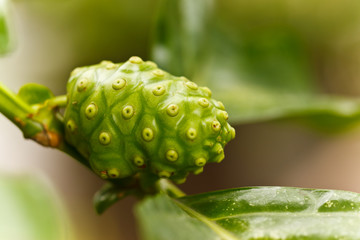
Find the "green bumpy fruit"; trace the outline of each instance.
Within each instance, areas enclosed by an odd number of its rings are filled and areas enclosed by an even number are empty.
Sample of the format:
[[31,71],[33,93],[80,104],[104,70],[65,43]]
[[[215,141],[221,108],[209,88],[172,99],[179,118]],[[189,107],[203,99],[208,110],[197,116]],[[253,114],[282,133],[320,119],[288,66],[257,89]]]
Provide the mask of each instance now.
[[92,66],[77,68],[72,73],[67,86],[68,96],[68,102],[64,117],[66,129],[66,140],[88,159],[94,172],[103,178],[123,178],[132,176],[140,172],[151,172],[160,177],[169,178],[178,183],[184,182],[189,172],[196,174],[201,173],[205,164],[209,162],[221,162],[224,157],[223,149],[226,143],[235,137],[235,130],[227,123],[228,115],[222,103],[211,98],[211,91],[205,87],[199,87],[194,83],[183,77],[176,77],[157,68],[155,63],[148,61],[144,62],[140,57],[131,57],[127,62],[118,64],[107,61]]

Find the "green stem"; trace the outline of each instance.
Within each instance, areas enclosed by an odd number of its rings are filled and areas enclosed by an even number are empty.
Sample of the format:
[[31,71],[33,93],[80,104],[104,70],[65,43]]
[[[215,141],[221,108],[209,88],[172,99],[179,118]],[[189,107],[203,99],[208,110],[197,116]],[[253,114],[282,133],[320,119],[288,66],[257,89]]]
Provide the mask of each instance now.
[[182,191],[175,185],[169,180],[165,179],[161,179],[156,182],[156,188],[158,192],[167,194],[168,195],[171,197],[179,198],[180,197],[186,196],[186,194]]
[[67,96],[65,95],[60,95],[62,96],[57,96],[48,100],[48,105],[51,107],[66,107],[67,101]]
[[41,132],[42,130],[41,124],[38,123],[28,118],[29,115],[34,114],[34,110],[30,106],[14,93],[9,89],[0,81],[0,112],[12,122],[21,129],[25,137],[29,137],[38,132]]

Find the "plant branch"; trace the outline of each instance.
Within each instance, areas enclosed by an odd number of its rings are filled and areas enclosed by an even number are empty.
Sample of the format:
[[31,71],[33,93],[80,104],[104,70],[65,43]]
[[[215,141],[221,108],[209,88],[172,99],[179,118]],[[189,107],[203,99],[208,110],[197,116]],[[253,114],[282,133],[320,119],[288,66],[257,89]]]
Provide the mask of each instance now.
[[17,126],[21,129],[23,133],[25,138],[29,138],[33,135],[37,133],[42,131],[42,125],[28,118],[28,116],[34,114],[34,110],[30,106],[14,93],[9,89],[0,81],[0,112]]
[[0,81],[0,112],[17,126],[23,133],[24,137],[32,139],[44,146],[56,148],[65,153],[71,156],[90,169],[90,166],[86,158],[82,156],[71,146],[64,140],[64,130],[63,123],[56,118],[56,114],[59,107],[63,107],[66,105],[67,99],[65,95],[56,97],[46,100],[43,104],[39,104],[35,107],[25,102],[24,100],[9,89]]

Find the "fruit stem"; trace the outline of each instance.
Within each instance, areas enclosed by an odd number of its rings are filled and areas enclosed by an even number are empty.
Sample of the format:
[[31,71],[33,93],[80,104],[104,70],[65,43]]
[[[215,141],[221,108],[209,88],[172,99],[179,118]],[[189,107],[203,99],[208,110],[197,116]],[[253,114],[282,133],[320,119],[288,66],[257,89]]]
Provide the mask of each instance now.
[[67,96],[65,95],[60,95],[62,96],[57,96],[48,100],[48,105],[51,107],[66,107],[67,101]]

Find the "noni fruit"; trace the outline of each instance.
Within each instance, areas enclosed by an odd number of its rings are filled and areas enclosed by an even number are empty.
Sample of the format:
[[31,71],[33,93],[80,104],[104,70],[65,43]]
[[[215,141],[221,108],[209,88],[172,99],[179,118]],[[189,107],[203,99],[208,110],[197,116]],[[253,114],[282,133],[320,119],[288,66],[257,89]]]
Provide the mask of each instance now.
[[201,173],[205,164],[209,162],[221,162],[224,157],[223,149],[226,143],[235,137],[235,130],[227,123],[228,115],[222,103],[211,98],[211,91],[206,87],[198,87],[196,83],[190,81],[184,77],[176,77],[158,68],[154,62],[144,61],[138,57],[131,57],[127,62],[116,64],[108,61],[104,61],[97,65],[78,68],[73,71],[67,85],[68,101],[64,117],[66,129],[66,141],[75,147],[82,155],[88,159],[94,172],[103,178],[123,178],[132,176],[138,173],[150,172],[162,178],[169,178],[179,183],[184,182],[189,172],[196,174]]

